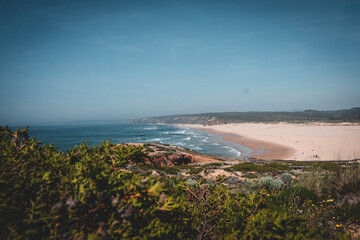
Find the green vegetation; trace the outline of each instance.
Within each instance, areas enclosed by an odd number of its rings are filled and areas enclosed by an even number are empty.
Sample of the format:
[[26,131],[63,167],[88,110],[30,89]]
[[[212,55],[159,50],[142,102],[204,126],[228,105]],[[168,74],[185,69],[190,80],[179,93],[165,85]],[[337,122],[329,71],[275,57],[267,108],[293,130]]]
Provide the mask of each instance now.
[[254,179],[258,177],[255,173],[254,173],[248,172],[250,173],[244,173],[244,177],[250,179]]
[[151,170],[160,171],[165,173],[174,175],[180,173],[182,170],[182,172],[186,172],[192,175],[192,174],[196,174],[200,172],[205,168],[201,166],[189,165],[179,165],[171,167],[166,167],[149,164],[140,164],[136,166],[143,170]]
[[153,123],[176,124],[180,123],[187,124],[223,123],[232,123],[255,122],[278,122],[282,121],[286,122],[301,123],[312,121],[317,121],[334,123],[341,122],[360,122],[360,107],[348,109],[331,111],[326,111],[308,110],[296,112],[235,112],[213,113],[209,113],[182,115],[164,116],[140,119],[135,120],[136,123]]
[[250,172],[248,171],[260,172],[264,173],[265,172],[269,172],[288,171],[292,169],[288,166],[283,164],[275,163],[271,163],[260,165],[252,163],[247,162],[245,163],[237,164],[237,165],[227,168],[224,170],[233,171],[241,171]]
[[340,170],[338,169],[342,168],[341,164],[336,162],[325,162],[323,163],[319,162],[317,163],[311,163],[310,167],[314,170],[320,169],[334,172]]
[[215,167],[219,167],[225,165],[222,163],[209,163],[211,164],[206,164],[207,169],[208,168]]
[[[27,129],[13,131],[6,127],[0,127],[0,239],[350,239],[350,228],[353,234],[359,231],[360,211],[359,187],[360,183],[360,169],[357,164],[334,171],[308,168],[310,172],[293,173],[289,166],[281,164],[271,164],[259,165],[246,163],[233,166],[230,171],[240,171],[252,175],[246,171],[255,171],[260,179],[236,180],[232,177],[218,177],[211,181],[195,175],[204,169],[221,167],[217,164],[199,166],[185,165],[170,167],[162,167],[144,164],[144,159],[149,157],[146,153],[146,147],[119,146],[106,142],[90,148],[86,142],[64,153],[57,151],[55,146],[42,144],[29,136]],[[155,170],[165,173],[157,177],[150,175],[147,170]],[[188,172],[192,176],[186,179],[177,174],[181,171]],[[170,178],[166,173],[177,176]],[[273,176],[266,176],[270,172]]]
[[272,177],[263,177],[259,179],[258,183],[260,187],[261,188],[265,188],[272,192],[280,191],[280,190],[284,188],[285,184],[284,183],[281,179],[277,179]]

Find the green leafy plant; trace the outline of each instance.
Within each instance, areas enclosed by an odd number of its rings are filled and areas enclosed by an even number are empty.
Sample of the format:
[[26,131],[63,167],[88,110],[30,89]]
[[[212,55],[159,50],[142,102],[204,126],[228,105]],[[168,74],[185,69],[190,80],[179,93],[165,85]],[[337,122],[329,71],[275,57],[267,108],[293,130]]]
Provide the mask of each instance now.
[[269,190],[273,192],[276,191],[278,191],[284,188],[285,186],[284,182],[280,179],[276,179],[272,177],[263,177],[259,179],[258,182],[257,182],[260,188],[264,187]]
[[244,232],[243,239],[313,239],[316,235],[314,231],[310,227],[306,226],[304,219],[294,216],[292,216],[284,212],[272,211],[268,209],[264,209],[253,216],[252,220],[248,224]]
[[[258,184],[251,189],[247,181],[219,176],[213,182],[195,175],[206,168],[219,167],[219,165],[207,166],[184,165],[165,167],[144,164],[148,158],[146,147],[110,144],[109,140],[91,148],[86,142],[64,153],[57,151],[55,146],[44,144],[29,136],[27,128],[13,131],[7,127],[0,127],[0,238],[5,239],[261,239],[322,239],[339,239],[348,237],[345,230],[349,226],[358,225],[360,204],[343,204],[343,197],[348,193],[356,195],[359,191],[357,169],[344,168],[326,177],[324,170],[307,173],[300,176],[298,182],[294,185],[291,174],[283,173],[280,178],[266,177],[251,181]],[[230,171],[253,171],[261,173],[277,173],[289,170],[288,165],[276,164],[268,164],[260,165],[248,163],[235,165]],[[164,173],[158,177],[153,176],[146,170],[154,170]],[[182,178],[179,172],[191,173],[191,179]],[[337,186],[332,193],[331,198],[327,195],[329,187]],[[317,227],[325,231],[316,231]],[[339,181],[336,186],[334,180]],[[331,183],[328,187],[325,183]]]

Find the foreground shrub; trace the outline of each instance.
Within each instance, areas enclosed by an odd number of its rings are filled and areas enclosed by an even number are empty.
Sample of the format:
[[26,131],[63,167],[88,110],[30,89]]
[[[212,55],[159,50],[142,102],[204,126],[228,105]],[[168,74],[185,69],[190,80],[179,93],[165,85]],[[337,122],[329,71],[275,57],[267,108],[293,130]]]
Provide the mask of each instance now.
[[288,173],[283,173],[280,177],[280,179],[284,182],[285,188],[287,188],[291,186],[292,186],[293,182],[292,175]]
[[313,230],[312,230],[305,224],[305,220],[301,218],[289,215],[283,212],[273,211],[268,209],[264,209],[253,216],[253,217],[247,226],[244,232],[243,239],[313,239],[316,235]]
[[[333,201],[327,201],[323,208],[315,206],[317,194],[303,187],[291,188],[277,192],[285,186],[284,181],[289,182],[291,176],[283,174],[280,179],[264,178],[258,182],[263,188],[250,194],[241,193],[239,186],[227,187],[223,184],[230,179],[220,176],[214,181],[206,180],[194,175],[191,179],[163,177],[145,176],[127,170],[139,167],[151,168],[147,165],[139,164],[134,167],[134,163],[143,163],[143,158],[147,157],[142,147],[115,145],[107,141],[98,146],[90,147],[85,143],[75,147],[66,153],[58,152],[53,145],[44,145],[27,135],[27,129],[12,131],[8,128],[0,128],[0,239],[243,239],[269,239],[288,238],[293,239],[322,238],[323,234],[319,232],[314,236],[313,226],[336,230],[328,231],[327,239],[343,237],[343,233],[336,226],[342,222],[328,221],[332,214],[343,211],[345,215],[338,214],[339,221],[348,222],[347,213],[354,224],[358,215],[358,204],[338,209],[333,207]],[[177,172],[182,171],[197,172],[203,167],[187,166],[180,166],[172,169]],[[304,221],[305,217],[316,223]],[[165,172],[170,169],[160,169]]]
[[260,188],[264,187],[265,188],[272,192],[276,191],[280,191],[285,186],[283,181],[280,179],[278,179],[270,177],[263,177],[258,180],[258,184]]
[[228,188],[222,185],[218,181],[203,184],[199,180],[195,186],[193,181],[188,181],[183,187],[184,193],[186,194],[184,198],[182,198],[182,204],[187,205],[192,219],[192,227],[195,231],[196,239],[220,239],[226,236],[231,236],[235,237],[238,233],[242,233],[247,224],[247,220],[263,206],[264,197],[263,193],[257,194],[250,194],[246,195],[234,192],[230,192]]
[[355,223],[359,223],[360,219],[360,202],[359,202],[355,204],[345,204],[342,206],[335,207],[332,212],[332,215],[337,217],[335,218],[343,222]]
[[135,161],[140,161],[143,155],[141,147],[119,146],[106,142],[97,147],[88,147],[86,143],[78,146],[66,153],[57,152],[54,146],[44,145],[34,139],[30,139],[26,131],[17,130],[13,132],[8,128],[0,128],[1,145],[0,186],[1,190],[0,197],[0,236],[23,239],[62,238],[88,237],[93,236],[108,238],[186,238],[189,229],[186,212],[179,213],[180,209],[171,196],[164,195],[163,185],[153,177],[144,178],[135,174],[118,171],[120,167]]
[[342,188],[345,191],[350,191],[355,192],[360,190],[359,186],[360,184],[360,165],[357,163],[352,163],[354,164],[350,164],[347,166],[338,170],[335,175],[334,181],[336,184],[338,188]]
[[300,186],[296,186],[284,190],[277,195],[273,195],[269,198],[267,198],[267,202],[266,203],[270,206],[277,209],[289,209],[290,207],[295,210],[301,208],[304,204],[305,202],[310,201],[314,203],[316,203],[320,200],[316,193]]
[[305,173],[303,173],[299,176],[298,183],[300,186],[306,188],[315,192],[320,195],[326,195],[328,192],[328,190],[331,190],[331,179],[334,176],[326,174],[327,173],[323,171],[325,170],[318,169]]

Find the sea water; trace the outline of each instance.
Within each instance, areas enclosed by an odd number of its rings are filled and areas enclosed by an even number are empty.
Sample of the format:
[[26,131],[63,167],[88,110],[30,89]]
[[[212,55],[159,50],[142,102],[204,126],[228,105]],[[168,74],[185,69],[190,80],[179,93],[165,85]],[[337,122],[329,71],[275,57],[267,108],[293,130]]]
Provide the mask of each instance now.
[[227,157],[240,158],[249,154],[249,149],[241,145],[229,142],[223,140],[221,136],[199,130],[187,128],[181,128],[170,125],[125,124],[106,124],[102,125],[73,125],[39,126],[30,126],[29,130],[30,136],[36,136],[36,139],[48,144],[53,144],[57,146],[60,151],[66,151],[82,143],[86,140],[88,145],[97,145],[104,141],[109,140],[113,143],[146,143],[155,142],[179,146],[191,149],[202,153]]

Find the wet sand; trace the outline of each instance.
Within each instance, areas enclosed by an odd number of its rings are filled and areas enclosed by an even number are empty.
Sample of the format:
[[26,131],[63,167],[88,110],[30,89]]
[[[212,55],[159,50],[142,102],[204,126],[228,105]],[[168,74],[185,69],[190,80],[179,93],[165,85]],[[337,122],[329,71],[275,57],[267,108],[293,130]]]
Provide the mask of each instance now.
[[[249,147],[253,150],[250,154],[250,156],[261,159],[265,160],[280,159],[287,159],[293,154],[295,150],[289,147],[283,145],[267,142],[246,137],[235,134],[214,130],[210,128],[200,128],[196,125],[196,129],[203,130],[215,134],[222,136],[223,140],[230,142],[237,143],[243,146]],[[190,127],[194,128],[193,126]]]

